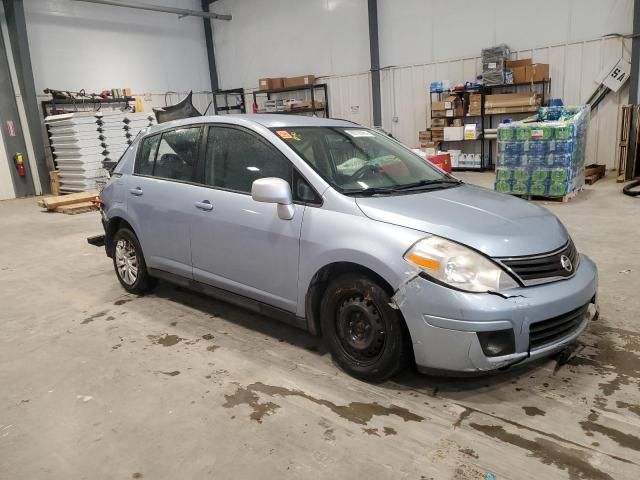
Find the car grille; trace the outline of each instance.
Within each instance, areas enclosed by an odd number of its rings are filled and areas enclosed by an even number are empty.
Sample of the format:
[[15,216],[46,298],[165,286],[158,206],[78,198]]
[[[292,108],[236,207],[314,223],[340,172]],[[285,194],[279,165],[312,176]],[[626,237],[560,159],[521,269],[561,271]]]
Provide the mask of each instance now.
[[540,284],[573,276],[577,268],[579,257],[578,253],[572,241],[570,239],[567,244],[559,250],[541,255],[501,258],[496,259],[509,270],[518,277],[525,286]]
[[588,304],[559,316],[550,319],[537,322],[531,324],[529,330],[529,346],[530,350],[539,348],[556,341],[571,334],[581,324],[588,309],[589,304]]

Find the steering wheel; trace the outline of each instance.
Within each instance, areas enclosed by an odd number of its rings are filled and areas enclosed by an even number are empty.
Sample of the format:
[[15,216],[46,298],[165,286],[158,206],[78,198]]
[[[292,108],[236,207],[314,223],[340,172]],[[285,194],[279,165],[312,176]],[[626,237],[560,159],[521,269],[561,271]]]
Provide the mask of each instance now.
[[356,180],[362,177],[366,172],[370,171],[375,172],[379,170],[379,166],[374,164],[369,163],[364,165],[358,169],[352,174],[349,177],[350,180]]

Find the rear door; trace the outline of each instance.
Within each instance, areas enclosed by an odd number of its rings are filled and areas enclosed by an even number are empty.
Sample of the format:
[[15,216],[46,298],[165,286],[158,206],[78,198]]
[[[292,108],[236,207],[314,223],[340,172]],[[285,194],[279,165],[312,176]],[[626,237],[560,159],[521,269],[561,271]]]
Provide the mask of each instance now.
[[190,231],[194,214],[194,203],[198,195],[193,182],[196,174],[196,163],[202,130],[202,126],[188,126],[165,131],[143,139],[137,155],[133,176],[129,179],[127,209],[134,224],[148,266],[154,268],[186,277],[192,278]]
[[199,210],[192,228],[192,254],[194,279],[292,312],[296,311],[300,233],[305,206],[296,203],[294,216],[290,221],[278,218],[276,205],[253,201],[250,189],[254,180],[267,177],[283,178],[292,184],[293,167],[288,159],[271,144],[254,132],[244,128],[228,125],[211,125],[208,129],[201,181],[205,186],[200,188],[199,200],[213,205],[210,211]]

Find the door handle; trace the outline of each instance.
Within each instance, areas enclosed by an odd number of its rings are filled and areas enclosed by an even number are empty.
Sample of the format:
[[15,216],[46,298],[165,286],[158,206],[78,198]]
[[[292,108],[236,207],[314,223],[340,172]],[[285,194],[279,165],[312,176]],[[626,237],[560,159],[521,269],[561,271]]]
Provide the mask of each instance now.
[[209,211],[213,209],[213,206],[209,200],[205,200],[201,202],[195,202],[194,205],[198,208],[202,210]]
[[129,190],[131,194],[138,196],[142,196],[143,194],[143,192],[141,188],[139,187],[137,187]]

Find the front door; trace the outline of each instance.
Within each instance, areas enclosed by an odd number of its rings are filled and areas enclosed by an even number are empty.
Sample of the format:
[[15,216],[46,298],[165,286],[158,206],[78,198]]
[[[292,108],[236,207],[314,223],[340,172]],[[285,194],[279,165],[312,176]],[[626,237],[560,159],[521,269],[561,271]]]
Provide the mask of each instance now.
[[212,125],[208,129],[201,182],[206,185],[198,188],[200,202],[212,204],[211,210],[196,209],[197,216],[191,230],[193,271],[195,280],[255,299],[292,312],[296,310],[297,298],[298,264],[300,234],[305,205],[295,205],[295,213],[291,221],[278,218],[276,205],[253,201],[250,189],[254,180],[267,177],[283,178],[291,183],[292,167],[288,159],[264,139],[249,130],[240,127]]
[[127,208],[140,242],[148,267],[192,278],[190,231],[194,209],[194,204],[197,200],[197,188],[192,183],[196,170],[195,166],[200,142],[201,126],[174,129],[145,138],[139,150],[135,165],[134,175],[129,178]]

